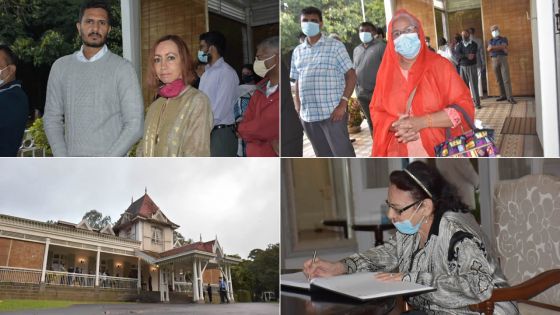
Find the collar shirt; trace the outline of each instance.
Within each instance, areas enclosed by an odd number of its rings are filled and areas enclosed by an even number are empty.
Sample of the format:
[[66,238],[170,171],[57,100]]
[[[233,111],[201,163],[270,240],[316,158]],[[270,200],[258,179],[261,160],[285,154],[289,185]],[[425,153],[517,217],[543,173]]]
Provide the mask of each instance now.
[[293,53],[291,66],[290,77],[298,81],[299,95],[301,104],[300,115],[301,119],[307,122],[314,122],[328,119],[340,101],[346,84],[345,75],[349,70],[353,68],[352,62],[343,43],[335,39],[329,38],[322,35],[318,41],[312,46],[307,40],[295,48]]
[[83,52],[83,50],[84,46],[82,44],[81,48],[76,54],[77,59],[81,62],[94,62],[102,58],[108,51],[108,48],[105,44],[100,51],[99,51],[93,56],[89,59],[86,58]]
[[234,113],[234,107],[238,97],[238,91],[239,77],[233,68],[225,62],[223,58],[219,58],[213,65],[208,64],[205,71],[200,80],[199,90],[203,92],[209,97],[212,109],[214,120],[214,126],[223,124],[227,125],[234,124],[235,120]]

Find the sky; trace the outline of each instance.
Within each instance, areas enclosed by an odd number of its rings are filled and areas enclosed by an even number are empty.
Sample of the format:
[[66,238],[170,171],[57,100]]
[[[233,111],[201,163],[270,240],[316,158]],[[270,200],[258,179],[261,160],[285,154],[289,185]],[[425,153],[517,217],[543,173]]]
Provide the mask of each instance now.
[[278,243],[280,239],[280,163],[279,159],[199,158],[152,158],[148,159],[132,158],[48,158],[16,158],[0,160],[0,213],[39,221],[56,220],[78,223],[86,212],[93,209],[111,217],[112,222],[116,222],[131,203],[131,197],[135,200],[143,196],[146,188],[148,194],[170,220],[181,227],[177,230],[187,239],[210,241],[216,237],[227,255],[237,254],[244,258],[255,248],[265,249],[268,244]]

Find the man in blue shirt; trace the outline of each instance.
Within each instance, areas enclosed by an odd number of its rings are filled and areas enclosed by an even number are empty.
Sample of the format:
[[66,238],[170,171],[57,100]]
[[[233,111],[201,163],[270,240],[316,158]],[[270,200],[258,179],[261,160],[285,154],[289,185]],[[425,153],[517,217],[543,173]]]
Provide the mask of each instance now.
[[495,101],[503,101],[507,99],[512,105],[517,103],[513,98],[509,71],[509,67],[507,58],[508,54],[508,41],[506,37],[501,37],[498,25],[491,26],[492,38],[489,42],[487,50],[489,52],[492,59],[493,68],[497,82],[500,87],[500,97]]
[[307,37],[303,43],[296,47],[293,53],[291,65],[290,77],[295,80],[295,94],[294,101],[296,110],[299,114],[305,131],[313,147],[316,157],[355,157],[355,151],[350,141],[347,126],[348,117],[347,110],[348,102],[356,82],[356,76],[352,62],[345,47],[340,41],[322,35],[320,30],[323,24],[321,11],[313,6],[302,9],[300,17],[302,31]]
[[207,63],[205,71],[200,79],[199,90],[203,92],[209,97],[213,114],[214,124],[211,134],[211,156],[224,156],[233,157],[237,156],[238,142],[235,132],[235,127],[234,106],[238,97],[238,92],[239,78],[236,72],[222,57],[225,52],[226,46],[226,40],[223,34],[215,31],[211,31],[199,35],[200,45],[200,49],[198,53],[198,58],[200,62]]
[[11,49],[5,45],[0,45],[0,156],[5,157],[12,157],[16,156],[22,141],[28,116],[28,99],[21,85],[21,81],[15,80],[16,76],[16,68],[17,58]]

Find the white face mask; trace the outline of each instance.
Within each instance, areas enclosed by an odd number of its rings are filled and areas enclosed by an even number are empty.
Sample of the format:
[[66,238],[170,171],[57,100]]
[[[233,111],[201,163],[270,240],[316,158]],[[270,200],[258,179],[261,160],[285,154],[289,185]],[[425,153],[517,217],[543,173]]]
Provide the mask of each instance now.
[[494,37],[498,37],[500,33],[499,34],[499,30],[496,30],[492,31],[492,36]]
[[253,65],[253,69],[256,74],[261,77],[265,77],[265,76],[268,72],[269,71],[276,66],[276,64],[271,67],[267,69],[265,64],[265,60],[266,61],[274,57],[276,55],[275,54],[270,57],[264,60],[258,60],[256,57]]
[[[0,79],[0,85],[4,84],[5,81],[2,79]],[[0,70],[0,76],[2,72],[3,71],[6,69],[7,69],[8,66],[4,67],[6,68]]]

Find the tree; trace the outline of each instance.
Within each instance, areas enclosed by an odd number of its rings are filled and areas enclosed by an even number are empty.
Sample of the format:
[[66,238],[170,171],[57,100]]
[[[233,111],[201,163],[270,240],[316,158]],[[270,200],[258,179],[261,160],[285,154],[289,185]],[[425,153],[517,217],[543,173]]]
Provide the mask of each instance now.
[[[354,0],[311,0],[307,1],[295,0],[282,0],[282,10],[280,18],[281,28],[281,39],[282,55],[287,54],[299,44],[298,40],[298,36],[301,32],[300,21],[299,21],[301,9],[308,6],[314,6],[320,9],[323,15],[323,32],[326,34],[337,33],[350,51],[360,43],[358,33],[358,26],[363,21],[360,1]],[[372,0],[370,1],[364,1],[366,16],[366,20],[371,22],[376,26],[385,27],[384,0]]]
[[279,244],[269,244],[266,250],[255,249],[250,252],[247,260],[243,260],[240,264],[232,268],[234,287],[238,289],[247,290],[251,293],[253,300],[258,300],[264,291],[273,291],[277,297],[280,290],[278,290],[279,276],[278,267],[279,269]]
[[173,232],[173,244],[177,244],[175,243],[178,242],[178,247],[182,246],[186,244],[191,244],[193,243],[193,239],[191,238],[185,240],[184,236],[179,232],[175,230]]
[[101,229],[107,225],[107,224],[111,224],[111,218],[112,217],[108,216],[103,217],[102,213],[94,209],[85,213],[85,214],[82,218],[84,221],[84,218],[91,228],[96,229]]

